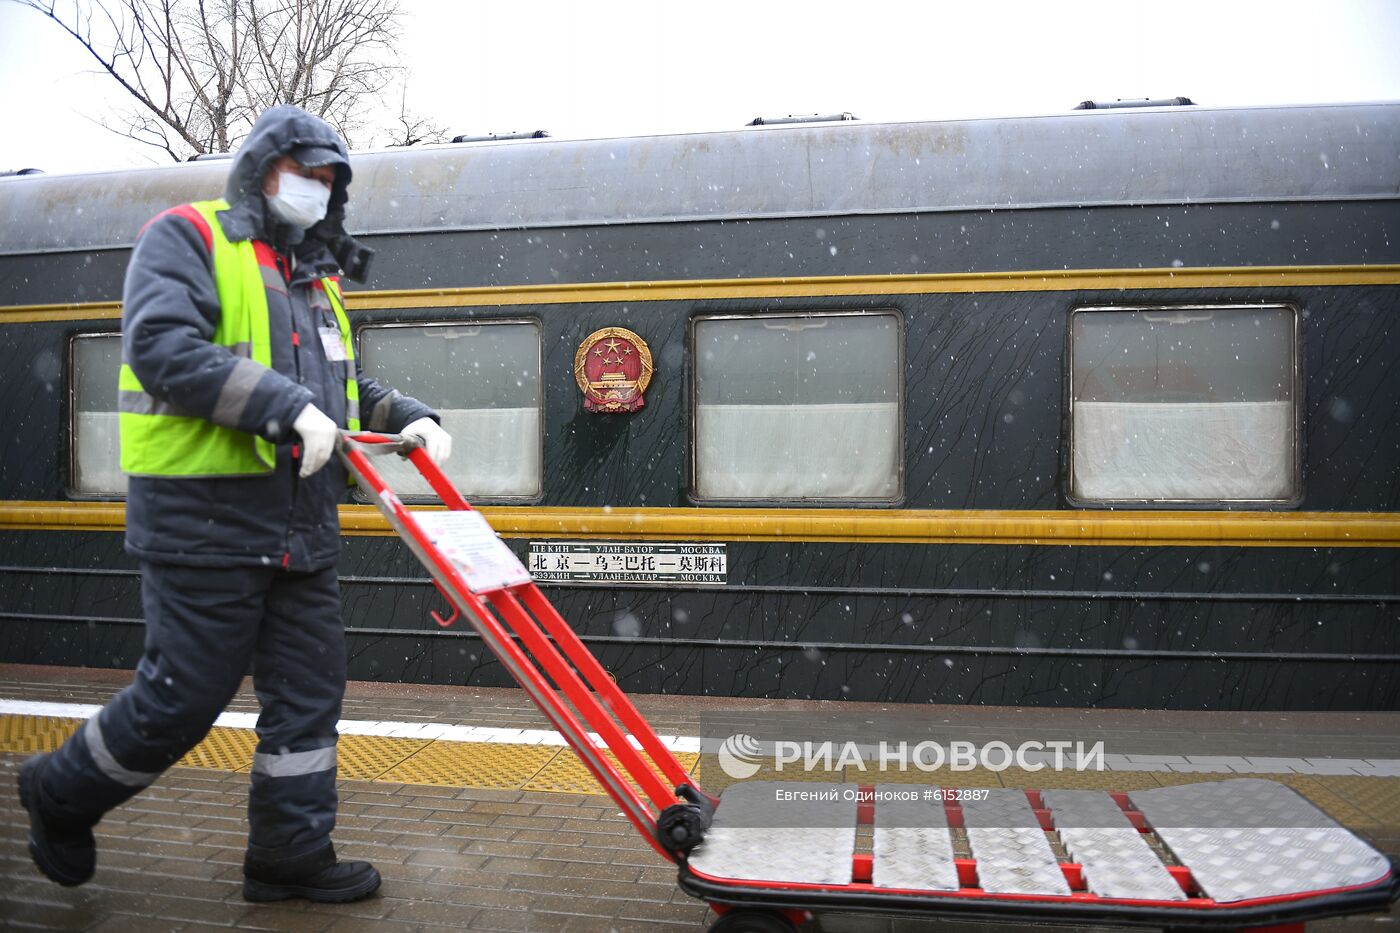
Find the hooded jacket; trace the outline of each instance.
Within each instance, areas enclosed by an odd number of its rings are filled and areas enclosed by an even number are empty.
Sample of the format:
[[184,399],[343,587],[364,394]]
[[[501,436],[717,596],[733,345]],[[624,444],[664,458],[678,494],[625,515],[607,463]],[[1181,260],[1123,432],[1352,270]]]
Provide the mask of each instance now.
[[[362,270],[368,253],[344,233],[342,221],[351,174],[348,163],[338,166],[326,220],[307,231],[284,224],[269,212],[261,187],[271,163],[300,145],[332,148],[346,158],[345,146],[330,125],[294,106],[279,106],[266,111],[257,121],[233,163],[224,195],[230,206],[218,215],[223,232],[232,241],[253,240],[262,270],[270,318],[271,363],[252,381],[229,350],[211,341],[220,318],[208,227],[192,207],[175,207],[155,217],[138,237],[124,281],[122,355],[148,393],[186,412],[276,443],[276,466],[269,474],[207,478],[130,476],[126,516],[126,550],[135,556],[155,562],[199,566],[265,566],[297,571],[320,570],[335,563],[340,541],[337,505],[347,496],[346,473],[338,457],[307,479],[297,477],[292,422],[311,403],[342,427],[347,424],[345,386],[349,363],[328,358],[320,333],[336,328],[334,314],[318,279],[340,274],[340,263],[331,247]],[[396,432],[420,417],[437,417],[428,407],[360,375],[358,382],[362,424],[368,430]],[[236,392],[241,404],[229,405],[227,390]]]

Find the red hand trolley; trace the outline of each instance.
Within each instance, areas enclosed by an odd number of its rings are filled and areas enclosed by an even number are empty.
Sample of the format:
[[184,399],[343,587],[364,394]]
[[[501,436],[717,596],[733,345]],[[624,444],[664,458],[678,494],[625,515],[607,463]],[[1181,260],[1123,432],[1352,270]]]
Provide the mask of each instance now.
[[[937,785],[801,785],[803,796],[829,795],[819,825],[764,827],[757,817],[786,785],[762,781],[733,784],[721,797],[705,793],[507,550],[416,442],[392,435],[343,433],[339,451],[358,482],[422,563],[454,610],[443,626],[463,615],[658,855],[677,864],[681,889],[708,902],[719,918],[710,929],[719,933],[789,933],[816,911],[869,912],[1029,923],[1104,923],[1165,928],[1301,929],[1307,919],[1384,909],[1400,895],[1400,877],[1391,861],[1280,783],[1245,779],[1132,792],[999,790],[969,800]],[[371,458],[400,453],[416,467],[449,511],[409,511],[384,481]],[[1073,861],[1060,861],[1050,846],[1052,830]],[[956,857],[953,831],[967,842],[972,857]],[[874,839],[867,852],[856,851],[860,826]]]

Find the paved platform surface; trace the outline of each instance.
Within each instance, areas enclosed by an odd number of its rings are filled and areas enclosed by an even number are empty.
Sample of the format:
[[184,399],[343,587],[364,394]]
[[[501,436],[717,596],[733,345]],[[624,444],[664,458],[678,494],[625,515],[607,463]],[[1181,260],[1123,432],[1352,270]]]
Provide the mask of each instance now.
[[[343,857],[372,859],[386,879],[379,895],[354,905],[248,904],[240,896],[247,774],[240,755],[252,755],[247,730],[221,727],[217,740],[106,818],[98,827],[99,865],[96,879],[79,889],[63,889],[41,878],[25,852],[26,816],[19,807],[13,778],[27,754],[58,741],[81,720],[50,716],[0,715],[0,927],[72,930],[188,930],[399,931],[455,928],[486,931],[699,931],[713,919],[705,906],[678,891],[673,869],[650,849],[584,775],[569,750],[537,741],[548,725],[520,691],[352,683],[344,718],[362,723],[424,724],[418,735],[359,736],[352,771],[375,777],[342,779],[337,846]],[[869,718],[911,713],[940,722],[948,734],[973,742],[1058,739],[1105,743],[1114,773],[1070,776],[977,770],[957,777],[968,786],[1157,786],[1261,773],[1289,783],[1392,858],[1400,856],[1400,776],[1388,776],[1400,761],[1400,714],[1195,713],[927,707],[642,696],[633,699],[660,733],[685,737],[728,720],[741,729],[766,716]],[[101,704],[129,680],[129,673],[0,665],[0,702]],[[827,914],[810,927],[837,933],[922,933],[1026,928]],[[1395,930],[1400,912],[1308,924],[1314,930]],[[448,726],[481,728],[482,742],[422,738]],[[236,713],[255,713],[257,700],[245,689],[229,707]]]

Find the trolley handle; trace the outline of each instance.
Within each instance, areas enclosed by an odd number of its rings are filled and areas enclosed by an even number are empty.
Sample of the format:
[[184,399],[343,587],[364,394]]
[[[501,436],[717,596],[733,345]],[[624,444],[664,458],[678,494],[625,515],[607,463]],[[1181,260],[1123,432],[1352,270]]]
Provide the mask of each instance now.
[[339,434],[339,450],[358,449],[370,456],[379,456],[396,453],[406,458],[412,451],[423,448],[423,440],[416,436],[406,436],[399,434],[387,434],[375,432],[341,430]]
[[421,439],[413,436],[361,431],[341,431],[339,435],[338,451],[346,463],[357,484],[377,498],[386,494],[393,495],[392,490],[369,462],[370,457],[396,453],[408,460],[429,484],[442,503],[450,510],[471,510],[470,506],[439,467],[430,457]]

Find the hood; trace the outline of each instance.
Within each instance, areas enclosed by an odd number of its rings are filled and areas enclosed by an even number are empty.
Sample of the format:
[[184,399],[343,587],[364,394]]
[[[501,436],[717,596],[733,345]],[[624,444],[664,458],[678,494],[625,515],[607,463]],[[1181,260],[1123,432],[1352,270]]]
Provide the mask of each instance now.
[[289,246],[295,246],[308,236],[300,230],[278,222],[268,214],[262,188],[262,182],[271,164],[279,157],[300,146],[315,146],[337,151],[347,162],[336,166],[336,175],[328,207],[328,215],[343,215],[352,174],[345,145],[336,131],[328,123],[294,105],[279,105],[262,112],[238,152],[226,183],[225,196],[231,209],[220,214],[221,225],[230,240],[239,241],[260,237]]

